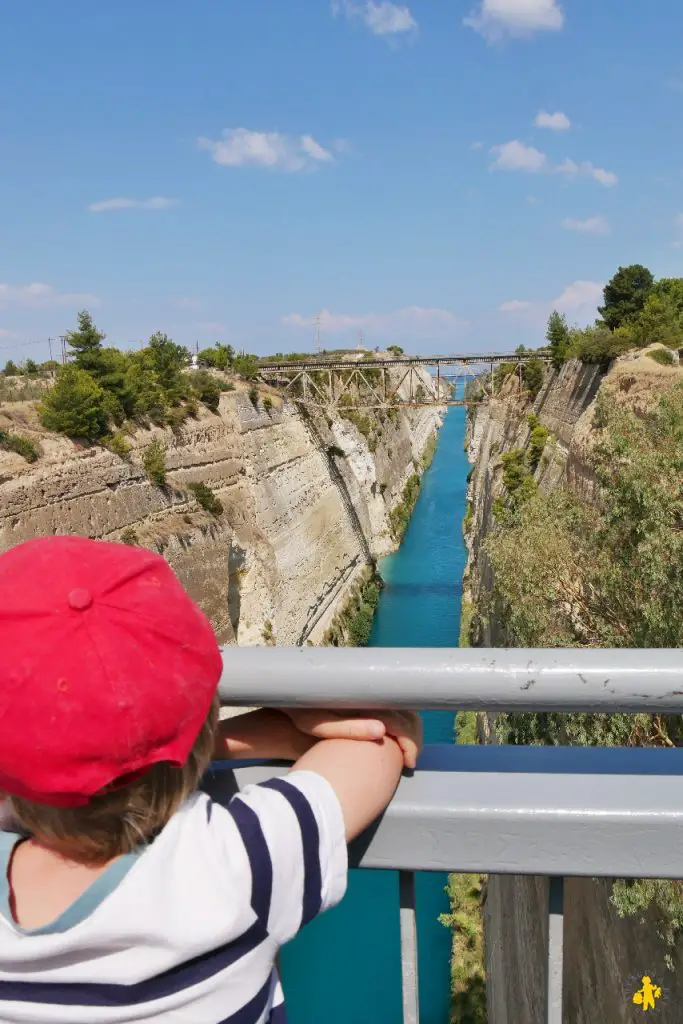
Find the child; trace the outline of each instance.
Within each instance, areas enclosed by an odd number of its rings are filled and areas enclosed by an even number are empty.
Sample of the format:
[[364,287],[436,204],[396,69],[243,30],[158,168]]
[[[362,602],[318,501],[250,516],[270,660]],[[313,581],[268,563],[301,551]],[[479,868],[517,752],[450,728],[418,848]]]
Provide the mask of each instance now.
[[[203,1024],[279,1024],[285,1020],[283,996],[274,967],[277,950],[307,922],[343,898],[347,869],[346,842],[368,826],[390,801],[404,765],[413,766],[421,738],[417,716],[388,714],[366,719],[315,712],[260,711],[218,723],[217,687],[223,664],[210,624],[185,593],[164,560],[146,550],[64,536],[28,542],[0,555],[0,786],[14,831],[0,832],[0,1021],[64,1024],[118,1024],[133,1021]],[[211,759],[275,757],[297,761],[288,777],[247,788],[224,808],[196,789]]]

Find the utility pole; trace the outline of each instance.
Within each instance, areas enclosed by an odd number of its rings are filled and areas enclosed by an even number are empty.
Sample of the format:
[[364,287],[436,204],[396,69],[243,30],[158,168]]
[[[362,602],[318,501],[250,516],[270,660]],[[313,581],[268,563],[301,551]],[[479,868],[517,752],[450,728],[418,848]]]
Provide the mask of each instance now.
[[52,341],[53,339],[50,337],[48,337],[49,354],[50,362],[54,361],[53,360]]
[[65,365],[67,361],[66,346],[66,338],[64,335],[60,336],[61,348],[61,359],[62,365]]

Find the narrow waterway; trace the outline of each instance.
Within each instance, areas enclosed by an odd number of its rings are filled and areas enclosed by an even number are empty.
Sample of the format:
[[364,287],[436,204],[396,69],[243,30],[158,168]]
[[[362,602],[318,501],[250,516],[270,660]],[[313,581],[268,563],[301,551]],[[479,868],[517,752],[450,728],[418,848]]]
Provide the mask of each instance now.
[[[313,923],[283,953],[283,979],[291,1024],[402,1024],[397,872],[352,871],[347,895],[342,905]],[[382,592],[370,644],[379,647],[452,647],[458,645],[462,573],[466,562],[461,532],[466,496],[467,461],[464,453],[465,409],[451,408],[447,414],[432,465],[424,477],[421,494],[400,550],[385,560],[380,569],[387,585]],[[450,933],[438,921],[439,914],[447,910],[446,875],[420,874],[417,883],[421,1024],[449,1024]],[[429,743],[452,743],[455,716],[446,713],[424,712],[425,734]]]

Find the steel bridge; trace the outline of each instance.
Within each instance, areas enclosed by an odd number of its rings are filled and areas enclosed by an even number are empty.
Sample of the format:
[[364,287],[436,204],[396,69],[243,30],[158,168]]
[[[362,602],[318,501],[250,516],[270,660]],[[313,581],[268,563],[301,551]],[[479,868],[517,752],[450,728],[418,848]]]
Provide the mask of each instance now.
[[[537,1022],[563,1024],[564,981],[577,985],[576,965],[563,971],[565,877],[682,879],[683,875],[683,749],[616,747],[468,746],[436,745],[426,747],[414,772],[405,774],[383,818],[350,846],[350,864],[361,869],[397,869],[396,916],[400,920],[404,1024],[419,1024],[414,872],[421,871],[543,876],[547,879],[545,915],[538,924],[545,950]],[[683,713],[683,661],[680,650],[557,650],[262,648],[224,648],[223,703],[247,707],[412,708],[497,712]],[[285,766],[216,765],[206,786],[221,803],[246,784],[284,773]],[[569,939],[576,950],[599,941],[573,919]],[[511,964],[520,950],[506,949],[502,952]]]
[[[460,406],[484,404],[495,392],[495,367],[511,363],[518,378],[519,388],[523,390],[523,365],[531,359],[548,360],[548,356],[534,354],[464,354],[384,358],[366,355],[344,359],[312,358],[308,361],[261,363],[257,376],[261,381],[279,389],[284,397],[307,406],[329,409],[345,408],[350,410],[432,406]],[[457,383],[475,381],[479,385],[470,393],[458,394]]]

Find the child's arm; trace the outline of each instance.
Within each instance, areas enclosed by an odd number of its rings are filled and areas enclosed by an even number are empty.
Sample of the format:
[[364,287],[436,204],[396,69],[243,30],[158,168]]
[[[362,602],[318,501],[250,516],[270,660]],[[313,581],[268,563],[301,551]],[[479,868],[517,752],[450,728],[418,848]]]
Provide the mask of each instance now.
[[419,745],[414,732],[412,714],[399,712],[337,712],[321,709],[295,709],[273,710],[262,709],[226,719],[219,722],[213,755],[213,760],[260,759],[297,760],[319,740],[373,741],[389,736],[396,740],[403,753],[404,768],[414,768]]
[[[350,740],[325,740],[318,743],[299,758],[295,766],[296,771],[312,771],[326,779],[335,791],[342,810],[347,841],[351,840],[371,824],[386,807],[392,798],[404,766],[404,754],[397,740],[387,736],[381,741],[361,743]],[[419,715],[405,715],[405,737],[419,750],[422,732]]]

